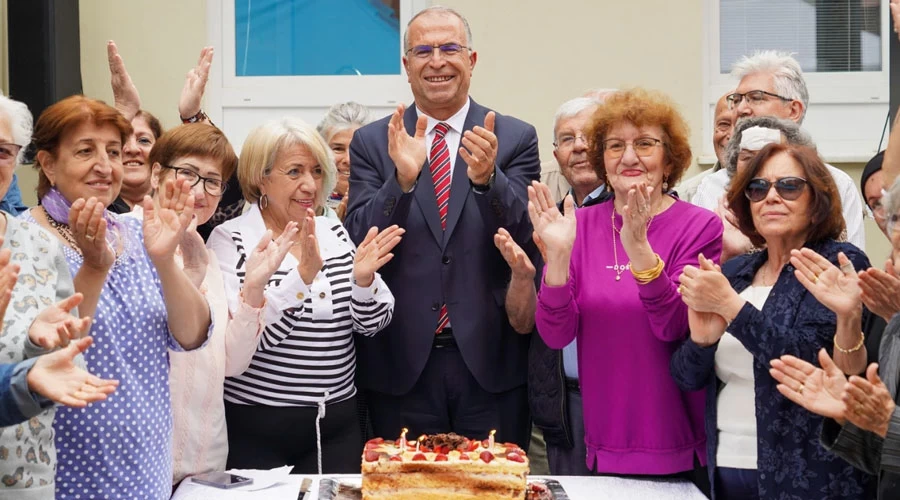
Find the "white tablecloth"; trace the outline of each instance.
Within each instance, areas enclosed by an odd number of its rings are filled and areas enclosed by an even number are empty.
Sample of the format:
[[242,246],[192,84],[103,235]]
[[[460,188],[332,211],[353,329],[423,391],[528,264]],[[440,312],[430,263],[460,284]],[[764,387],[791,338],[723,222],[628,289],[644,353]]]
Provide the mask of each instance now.
[[[566,476],[533,476],[540,478],[551,478],[561,482],[571,500],[601,500],[605,499],[626,500],[706,500],[705,496],[691,483],[647,480],[626,479],[610,477]],[[291,475],[288,484],[253,492],[235,490],[223,490],[192,484],[186,480],[178,489],[172,500],[203,500],[207,499],[232,500],[296,500],[303,477],[311,477],[313,481],[312,487],[304,500],[318,500],[319,482],[320,476],[309,476]],[[342,476],[338,475],[329,475],[325,477],[355,479],[358,483],[359,475]]]

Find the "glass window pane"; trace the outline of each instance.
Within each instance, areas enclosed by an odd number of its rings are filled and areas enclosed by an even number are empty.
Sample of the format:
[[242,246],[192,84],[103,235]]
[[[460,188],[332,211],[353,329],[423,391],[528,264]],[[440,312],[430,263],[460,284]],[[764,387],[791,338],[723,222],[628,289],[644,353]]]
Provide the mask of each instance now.
[[234,0],[235,10],[236,76],[400,75],[400,57],[399,0]]
[[754,51],[771,49],[792,52],[805,72],[850,72],[882,70],[880,6],[878,0],[720,0],[720,73],[729,73],[733,64],[745,55],[751,55]]

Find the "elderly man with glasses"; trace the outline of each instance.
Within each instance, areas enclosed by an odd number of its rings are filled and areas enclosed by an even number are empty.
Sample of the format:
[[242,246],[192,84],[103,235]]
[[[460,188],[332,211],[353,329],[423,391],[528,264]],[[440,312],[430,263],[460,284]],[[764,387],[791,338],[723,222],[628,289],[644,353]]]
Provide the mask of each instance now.
[[[769,116],[790,120],[801,126],[805,117],[809,102],[809,92],[799,63],[790,54],[774,51],[760,51],[749,57],[745,56],[732,67],[732,75],[740,79],[735,92],[727,96],[729,107],[735,111],[738,120],[750,117]],[[839,189],[847,233],[847,241],[864,250],[865,238],[863,221],[864,211],[862,202],[853,180],[848,174],[830,165],[826,165]]]
[[480,105],[469,97],[470,82],[477,58],[467,20],[455,10],[433,6],[414,15],[405,32],[403,62],[414,99],[413,106],[400,105],[393,115],[357,129],[350,146],[350,202],[344,223],[354,241],[361,242],[372,225],[382,228],[395,224],[407,230],[402,242],[394,249],[394,258],[382,271],[382,277],[394,293],[399,313],[378,337],[356,338],[358,384],[365,392],[375,436],[396,437],[404,426],[413,435],[449,432],[483,438],[496,428],[496,439],[527,447],[530,434],[526,389],[528,336],[516,333],[506,317],[505,292],[512,273],[492,241],[499,228],[505,228],[519,245],[533,248],[531,224],[527,214],[527,186],[540,175],[540,165],[535,127]]

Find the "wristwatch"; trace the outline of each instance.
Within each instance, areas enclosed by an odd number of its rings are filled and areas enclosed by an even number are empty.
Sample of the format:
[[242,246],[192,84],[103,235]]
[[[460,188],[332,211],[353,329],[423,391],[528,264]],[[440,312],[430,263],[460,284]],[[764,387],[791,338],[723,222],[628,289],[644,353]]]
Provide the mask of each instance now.
[[476,184],[470,180],[470,184],[472,188],[476,193],[481,194],[488,192],[493,185],[496,173],[496,165],[493,171],[486,184]]

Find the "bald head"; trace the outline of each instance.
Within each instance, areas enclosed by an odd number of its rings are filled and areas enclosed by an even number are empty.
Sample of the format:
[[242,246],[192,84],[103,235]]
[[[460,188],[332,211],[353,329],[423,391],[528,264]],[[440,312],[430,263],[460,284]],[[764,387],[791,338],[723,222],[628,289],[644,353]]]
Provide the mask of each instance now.
[[726,146],[732,135],[736,115],[734,111],[729,109],[727,98],[734,91],[732,90],[721,96],[716,105],[714,115],[713,141],[715,153],[720,165],[724,167],[726,163],[725,162],[724,154]]

